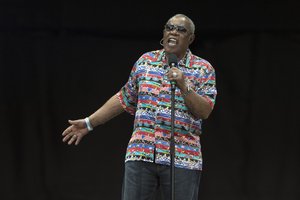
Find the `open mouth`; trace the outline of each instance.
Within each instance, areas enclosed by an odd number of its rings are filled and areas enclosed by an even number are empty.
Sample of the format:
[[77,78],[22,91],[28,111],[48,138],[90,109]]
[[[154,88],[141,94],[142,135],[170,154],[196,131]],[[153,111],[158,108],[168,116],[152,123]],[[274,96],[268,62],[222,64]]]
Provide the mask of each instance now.
[[175,46],[176,46],[178,42],[175,38],[169,38],[167,42],[169,46],[172,46],[170,47]]

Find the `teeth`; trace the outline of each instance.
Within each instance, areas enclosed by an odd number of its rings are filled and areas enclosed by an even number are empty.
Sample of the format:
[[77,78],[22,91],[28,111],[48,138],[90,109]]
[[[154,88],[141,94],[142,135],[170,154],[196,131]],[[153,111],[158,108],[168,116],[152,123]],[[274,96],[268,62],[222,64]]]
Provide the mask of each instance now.
[[176,45],[177,41],[176,39],[172,38],[170,38],[168,42],[169,45],[172,46]]

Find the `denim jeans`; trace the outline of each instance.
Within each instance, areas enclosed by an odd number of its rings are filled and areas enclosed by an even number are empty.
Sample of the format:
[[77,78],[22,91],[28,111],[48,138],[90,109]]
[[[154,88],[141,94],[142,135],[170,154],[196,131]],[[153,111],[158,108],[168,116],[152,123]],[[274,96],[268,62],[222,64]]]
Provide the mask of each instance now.
[[[158,187],[161,192],[163,200],[170,200],[170,167],[168,166],[152,163],[140,161],[129,161],[125,163],[125,169],[122,192],[122,200],[154,200]],[[192,170],[177,168],[175,168],[175,200],[198,200],[198,193],[200,181],[201,171],[197,170]]]

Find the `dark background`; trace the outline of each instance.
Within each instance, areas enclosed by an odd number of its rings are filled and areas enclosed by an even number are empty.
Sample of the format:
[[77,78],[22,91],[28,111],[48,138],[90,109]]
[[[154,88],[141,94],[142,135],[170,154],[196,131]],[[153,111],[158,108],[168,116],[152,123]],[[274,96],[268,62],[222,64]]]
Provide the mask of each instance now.
[[0,6],[0,147],[0,199],[7,200],[92,200],[101,199],[116,200],[120,199],[125,154],[126,146],[131,134],[133,119],[129,114],[124,113],[90,133],[79,146],[69,146],[61,142],[61,133],[68,125],[66,120],[81,118],[90,115],[125,84],[133,64],[144,52],[161,48],[159,44],[165,22],[176,13],[187,14],[196,24],[196,39],[191,48],[192,52],[208,60],[216,69],[218,94],[215,108],[210,118],[205,121],[202,139],[204,162],[204,167],[200,191],[201,200],[300,200],[299,113],[299,92],[300,20],[299,7],[296,1],[235,1],[231,0],[225,1],[119,1],[48,1],[0,0]]

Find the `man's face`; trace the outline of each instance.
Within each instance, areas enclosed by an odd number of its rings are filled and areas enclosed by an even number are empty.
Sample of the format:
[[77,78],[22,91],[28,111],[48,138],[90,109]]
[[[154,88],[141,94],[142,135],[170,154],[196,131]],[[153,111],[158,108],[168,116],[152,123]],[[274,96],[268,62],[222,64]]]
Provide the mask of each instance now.
[[164,48],[167,53],[173,53],[180,59],[185,55],[186,51],[191,43],[193,42],[194,36],[190,29],[189,22],[186,18],[182,17],[174,17],[169,20],[165,26],[165,28],[163,34],[163,44]]

